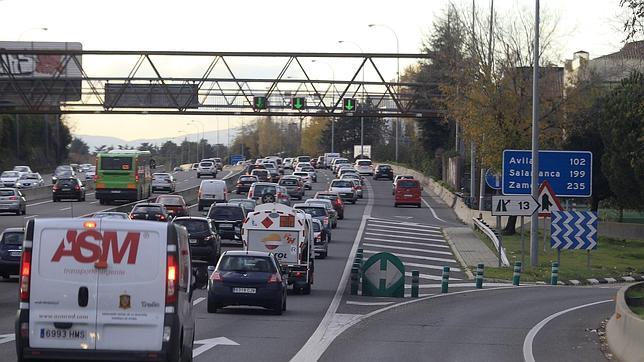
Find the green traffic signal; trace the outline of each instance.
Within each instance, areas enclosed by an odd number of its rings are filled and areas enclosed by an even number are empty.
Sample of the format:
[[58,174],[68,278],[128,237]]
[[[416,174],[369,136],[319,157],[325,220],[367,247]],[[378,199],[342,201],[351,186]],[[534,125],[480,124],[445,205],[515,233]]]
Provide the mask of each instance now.
[[257,109],[266,109],[267,107],[266,97],[264,96],[254,96],[253,99],[254,108]]
[[355,99],[353,98],[344,98],[343,101],[343,110],[348,111],[353,111],[355,108]]
[[300,110],[304,108],[306,104],[306,101],[304,97],[294,97],[296,98],[292,98],[292,109]]

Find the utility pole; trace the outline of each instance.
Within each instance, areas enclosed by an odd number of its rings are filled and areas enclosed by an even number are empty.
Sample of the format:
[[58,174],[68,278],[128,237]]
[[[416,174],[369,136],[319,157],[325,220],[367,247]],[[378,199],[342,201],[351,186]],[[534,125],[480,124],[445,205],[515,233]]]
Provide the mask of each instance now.
[[[471,205],[474,205],[476,198],[476,147],[475,143],[471,140],[470,147],[470,193]],[[475,45],[475,0],[472,0],[472,47],[476,46]],[[474,54],[474,51],[471,52]]]
[[[531,180],[531,189],[532,195],[536,200],[538,197],[538,179],[539,161],[538,157],[539,147],[539,85],[538,81],[539,75],[539,26],[540,22],[539,15],[540,10],[539,4],[539,0],[535,1],[535,19],[534,42],[533,81],[532,124],[532,151]],[[531,264],[533,267],[538,265],[538,253],[539,249],[538,244],[538,214],[534,213],[531,217],[531,233],[530,237],[531,259]]]

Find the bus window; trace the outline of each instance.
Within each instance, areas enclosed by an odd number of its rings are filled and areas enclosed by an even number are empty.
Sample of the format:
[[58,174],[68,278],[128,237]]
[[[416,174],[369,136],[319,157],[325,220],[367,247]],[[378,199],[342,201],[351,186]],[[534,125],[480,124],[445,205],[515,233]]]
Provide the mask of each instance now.
[[106,158],[101,158],[100,169],[104,171],[112,171],[116,170],[123,171],[128,171],[132,169],[132,157],[104,157]]

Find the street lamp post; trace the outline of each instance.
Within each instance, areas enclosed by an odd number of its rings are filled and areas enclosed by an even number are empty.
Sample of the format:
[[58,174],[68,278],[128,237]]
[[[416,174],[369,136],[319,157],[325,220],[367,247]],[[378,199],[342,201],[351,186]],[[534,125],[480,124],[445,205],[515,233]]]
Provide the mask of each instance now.
[[[199,137],[199,127],[196,123],[188,122],[187,125],[192,125],[197,127],[197,137],[195,138]],[[199,145],[197,142],[196,147],[196,155],[198,159],[199,157]],[[188,142],[188,148],[190,148],[189,144]],[[189,142],[189,140],[187,141]],[[191,162],[190,160],[189,162]]]
[[[361,152],[361,156],[364,155],[364,117],[361,113],[360,122],[360,140]],[[364,72],[364,65],[362,71],[362,102],[364,107],[365,103],[365,95]],[[348,43],[355,45],[360,51],[360,52],[364,54],[364,50],[362,49],[360,45],[355,42],[351,41],[339,40],[338,42],[339,44]],[[364,108],[363,110],[364,113]]]
[[[323,61],[319,61],[319,60],[314,59],[310,62],[314,63],[318,62],[322,64],[324,64],[328,66],[332,73],[332,102],[335,107],[335,73],[333,67],[329,64]],[[335,118],[333,115],[331,118],[331,151],[333,154],[334,150],[334,144],[335,134],[334,128]]]
[[[193,124],[198,123],[201,127],[201,131],[202,131],[201,135],[201,139],[198,144],[197,147],[199,147],[199,143],[201,143],[201,159],[205,158],[205,154],[204,147],[205,142],[203,142],[205,138],[205,128],[203,122],[202,122],[198,120],[191,120],[188,124]],[[197,150],[197,156],[199,159],[198,148]]]
[[[399,147],[399,123],[400,119],[397,117],[395,128],[395,161],[398,161]],[[399,39],[396,32],[390,27],[385,24],[370,24],[368,25],[370,28],[377,27],[383,27],[391,31],[395,37],[396,43],[396,53],[399,54]],[[397,57],[397,73],[396,71],[397,77],[397,90],[396,94],[398,95],[400,91],[398,84],[400,83],[400,59],[401,58]]]

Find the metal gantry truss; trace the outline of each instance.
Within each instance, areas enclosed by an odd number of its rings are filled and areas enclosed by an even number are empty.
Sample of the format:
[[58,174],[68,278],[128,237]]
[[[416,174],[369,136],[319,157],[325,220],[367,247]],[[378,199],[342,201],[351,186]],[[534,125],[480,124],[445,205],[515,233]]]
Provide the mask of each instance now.
[[[438,113],[434,110],[422,107],[418,98],[427,94],[418,90],[427,89],[428,84],[389,81],[385,77],[378,62],[383,60],[408,59],[427,61],[427,54],[350,53],[218,52],[156,51],[28,50],[14,50],[0,49],[0,114],[166,114],[264,116],[316,116],[425,117]],[[333,79],[316,79],[311,77],[312,60],[332,62],[336,68],[349,69],[351,76],[337,79],[332,67]],[[48,57],[50,74],[45,75],[20,73],[14,62],[21,57],[36,59]],[[356,98],[358,107],[349,113],[342,108],[344,98]],[[291,104],[293,97],[304,97],[307,105],[299,110],[294,110]],[[266,97],[267,107],[260,110],[254,103],[254,97]],[[143,99],[156,98],[155,106],[143,102],[137,105],[137,96]],[[366,70],[370,72],[369,80],[362,80],[358,75]],[[251,74],[278,73],[262,77],[241,75],[245,72]],[[269,71],[267,63],[274,65]],[[57,64],[50,64],[54,58]]]

